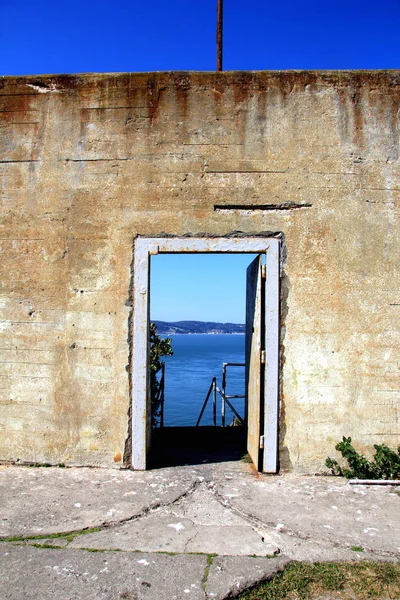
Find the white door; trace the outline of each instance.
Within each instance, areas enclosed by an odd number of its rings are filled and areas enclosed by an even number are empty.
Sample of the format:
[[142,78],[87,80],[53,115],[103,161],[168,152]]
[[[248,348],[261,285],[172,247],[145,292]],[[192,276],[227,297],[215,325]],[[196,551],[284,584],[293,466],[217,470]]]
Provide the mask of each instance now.
[[245,385],[246,395],[247,446],[247,451],[257,470],[262,470],[262,449],[260,444],[263,394],[264,388],[264,370],[261,360],[264,341],[262,328],[263,302],[265,296],[263,288],[262,265],[262,259],[260,254],[247,268],[246,277],[246,379]]
[[[247,270],[246,295],[246,413],[248,430],[247,437],[247,450],[257,470],[267,473],[278,473],[278,428],[279,406],[279,267],[279,245],[270,243],[265,254],[260,254],[249,266]],[[262,266],[262,256],[265,256],[266,264]]]

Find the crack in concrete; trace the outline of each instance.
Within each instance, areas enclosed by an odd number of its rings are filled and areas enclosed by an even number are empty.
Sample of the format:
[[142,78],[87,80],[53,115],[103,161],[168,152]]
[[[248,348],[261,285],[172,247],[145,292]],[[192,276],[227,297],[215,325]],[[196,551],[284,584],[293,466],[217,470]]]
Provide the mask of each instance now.
[[[238,508],[233,506],[221,493],[217,491],[215,482],[210,482],[208,488],[218,502],[223,506],[252,525],[253,529],[261,536],[260,527],[266,527],[274,530],[270,533],[276,533],[276,524],[272,522],[264,521],[254,515],[245,512]],[[308,535],[290,528],[286,527],[278,531],[280,535],[286,535],[307,542],[311,542],[316,545],[323,546],[345,550],[351,550],[353,544],[348,544],[337,542],[324,538],[317,540]],[[364,544],[363,547],[365,553],[369,553],[381,557],[398,558],[398,553],[382,550],[376,550]]]
[[[252,526],[258,532],[259,526],[268,527],[274,530],[276,526],[274,522],[270,522],[264,521],[253,515],[245,512],[238,508],[233,506],[226,498],[225,496],[217,491],[215,487],[216,484],[213,481],[209,486],[209,490],[214,496],[217,501],[223,506],[238,516],[249,522]],[[307,540],[311,539],[301,532],[300,533],[286,527],[280,531],[299,538]]]
[[174,499],[164,503],[160,501],[145,507],[135,515],[121,519],[120,520],[104,522],[100,527],[105,529],[106,528],[117,527],[129,522],[133,522],[141,519],[147,516],[158,509],[167,507],[172,506],[181,500],[188,497],[192,495],[204,481],[203,479],[197,479],[183,492]]
[[193,494],[200,485],[206,482],[202,479],[197,479],[183,492],[173,499],[167,502],[163,502],[159,501],[144,508],[136,514],[125,518],[113,521],[103,521],[100,525],[62,532],[42,534],[38,536],[33,535],[0,537],[0,542],[21,542],[29,540],[51,539],[64,538],[71,536],[85,535],[102,531],[111,528],[116,528],[130,522],[133,522],[141,519],[161,508],[165,508],[173,505],[183,499]]
[[[190,537],[186,542],[184,548],[184,552],[182,553],[187,553],[187,548],[190,543],[197,537],[199,532],[197,531],[196,531],[193,536]],[[194,522],[192,521],[191,521],[192,523]]]
[[[251,591],[252,589],[256,587],[260,584],[270,581],[275,578],[281,576],[286,569],[295,562],[287,558],[287,561],[282,565],[277,567],[275,571],[273,572],[255,579],[247,585],[241,589],[235,590],[229,590],[226,594],[218,600],[233,600],[247,591]],[[208,594],[206,600],[209,600]]]
[[[57,533],[43,533],[39,535],[26,535],[0,538],[0,542],[8,542],[26,544],[36,547],[54,549],[71,548],[70,544],[74,538],[80,535],[94,534],[109,529],[122,527],[124,524],[138,521],[163,508],[172,508],[184,499],[193,495],[200,487],[204,487],[222,507],[246,522],[262,539],[267,533],[277,539],[273,543],[280,547],[278,536],[282,544],[281,551],[288,554],[287,545],[293,544],[295,540],[302,540],[305,544],[310,543],[320,548],[341,550],[348,551],[352,549],[352,544],[345,541],[335,541],[322,537],[316,539],[306,533],[287,527],[276,530],[276,522],[265,520],[232,504],[230,500],[220,492],[218,482],[209,477],[198,477],[186,486],[184,490],[173,498],[165,502],[159,501],[145,506],[135,514],[124,518],[112,521],[106,521],[95,527],[89,527]],[[397,554],[393,551],[373,548],[363,543],[364,554],[383,558],[397,558]],[[188,545],[199,535],[197,531],[185,544],[183,552],[178,552],[173,554],[192,554],[187,551]],[[52,544],[51,540],[57,538],[65,540],[66,544],[61,548]],[[119,551],[116,549],[92,548],[87,551]],[[128,552],[141,552],[138,550],[128,550]],[[163,554],[162,550],[154,553]],[[185,513],[185,517],[192,521]]]
[[209,572],[212,565],[214,558],[218,555],[212,554],[208,554],[207,557],[207,562],[204,571],[201,583],[201,586],[204,593],[205,600],[207,600],[209,597],[207,593],[207,583],[209,575]]
[[[11,542],[13,546],[25,546],[33,548],[56,550],[70,550],[87,552],[92,553],[96,553],[100,552],[107,553],[116,553],[156,555],[175,556],[210,556],[208,552],[181,551],[171,551],[155,550],[155,551],[131,549],[109,548],[100,547],[102,548],[82,547],[70,547],[69,543],[64,546],[57,546],[49,544],[29,543],[29,540],[24,540],[17,542]],[[254,555],[243,555],[244,558],[254,558]],[[217,554],[212,554],[213,557],[220,556]],[[196,533],[192,539],[198,534]]]

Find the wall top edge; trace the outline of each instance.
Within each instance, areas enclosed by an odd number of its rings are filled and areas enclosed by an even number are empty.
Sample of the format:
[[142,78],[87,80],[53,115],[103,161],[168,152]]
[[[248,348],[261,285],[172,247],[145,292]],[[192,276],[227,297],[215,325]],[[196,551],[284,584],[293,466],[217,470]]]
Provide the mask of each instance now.
[[192,85],[200,85],[205,86],[218,84],[226,86],[236,86],[262,88],[269,86],[296,85],[315,85],[332,86],[365,85],[369,86],[390,85],[400,85],[400,70],[301,70],[269,71],[264,71],[164,71],[148,72],[104,73],[56,74],[48,75],[44,74],[36,75],[0,76],[0,96],[2,89],[24,86],[31,86],[31,93],[51,91],[73,91],[82,88],[97,88],[103,85],[114,87],[128,87],[163,86],[188,89]]

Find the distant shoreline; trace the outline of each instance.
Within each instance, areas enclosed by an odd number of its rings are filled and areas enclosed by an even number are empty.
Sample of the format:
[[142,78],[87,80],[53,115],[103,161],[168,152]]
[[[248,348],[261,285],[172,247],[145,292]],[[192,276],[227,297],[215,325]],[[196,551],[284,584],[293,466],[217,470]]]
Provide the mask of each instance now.
[[186,335],[184,336],[191,335],[245,335],[245,332],[162,332],[161,335]]
[[156,325],[158,334],[163,335],[220,335],[224,334],[235,335],[241,335],[245,334],[245,324],[212,322],[198,321],[184,321],[168,322],[156,320],[151,321]]

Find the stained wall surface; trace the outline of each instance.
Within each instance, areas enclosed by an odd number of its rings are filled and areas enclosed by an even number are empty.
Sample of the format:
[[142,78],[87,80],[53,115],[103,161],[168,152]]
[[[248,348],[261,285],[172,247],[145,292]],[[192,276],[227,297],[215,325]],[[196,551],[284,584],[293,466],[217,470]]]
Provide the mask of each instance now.
[[1,273],[0,322],[0,459],[85,465],[122,466],[128,432],[129,386],[129,335],[132,250],[134,235],[172,235],[280,232],[284,241],[282,272],[282,369],[280,449],[281,468],[304,472],[322,471],[325,459],[341,436],[350,434],[361,452],[380,442],[399,446],[399,315],[400,311],[399,244],[399,138],[400,72],[230,72],[197,73],[116,74],[4,78],[0,80]]

